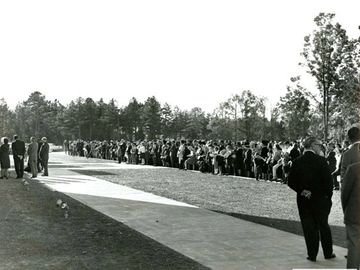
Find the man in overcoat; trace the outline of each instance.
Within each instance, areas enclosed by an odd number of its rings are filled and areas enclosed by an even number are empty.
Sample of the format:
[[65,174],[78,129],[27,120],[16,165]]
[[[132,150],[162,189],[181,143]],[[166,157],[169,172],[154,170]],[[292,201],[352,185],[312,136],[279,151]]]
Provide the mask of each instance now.
[[344,176],[343,184],[341,190],[341,200],[342,206],[344,213],[344,221],[346,228],[346,235],[348,248],[347,261],[347,268],[352,268],[359,269],[360,261],[360,162],[348,166],[347,170]]
[[332,234],[328,222],[328,217],[331,209],[332,203],[331,199],[333,191],[333,186],[331,172],[325,157],[318,156],[322,148],[320,141],[313,137],[305,139],[304,146],[304,154],[293,161],[288,180],[289,187],[297,192],[297,204],[306,244],[308,257],[306,258],[311,261],[316,261],[319,248],[319,241],[321,241],[323,251],[325,259],[331,259],[336,257],[333,250]]
[[348,131],[348,138],[351,144],[348,150],[343,153],[341,161],[341,184],[343,184],[344,178],[344,176],[346,172],[347,167],[352,164],[358,162],[360,162],[360,127],[358,126],[352,126]]

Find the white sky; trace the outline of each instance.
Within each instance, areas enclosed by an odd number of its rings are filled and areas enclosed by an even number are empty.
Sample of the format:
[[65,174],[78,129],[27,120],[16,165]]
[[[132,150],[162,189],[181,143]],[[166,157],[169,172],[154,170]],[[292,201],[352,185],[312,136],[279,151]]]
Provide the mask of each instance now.
[[0,97],[4,97],[11,108],[28,97],[31,92],[38,90],[52,100],[56,98],[65,104],[78,97],[91,97],[95,100],[115,98],[120,106],[126,105],[132,96],[141,101],[154,94],[161,103],[167,102],[173,106],[178,105],[182,110],[198,106],[210,112],[233,94],[248,89],[267,98],[273,106],[285,92],[290,77],[300,74],[298,64],[303,43],[303,37],[315,28],[313,18],[320,12],[334,12],[338,20],[353,38],[358,35],[360,0],[339,1],[319,0],[274,1],[266,0],[251,1],[203,0],[130,0],[126,1],[114,0],[64,0],[60,1],[44,0],[0,0]]

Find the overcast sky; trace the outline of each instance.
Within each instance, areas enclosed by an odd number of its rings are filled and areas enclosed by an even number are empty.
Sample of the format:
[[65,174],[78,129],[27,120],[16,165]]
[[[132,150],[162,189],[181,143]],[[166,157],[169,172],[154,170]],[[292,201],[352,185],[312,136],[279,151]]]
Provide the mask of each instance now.
[[300,74],[298,64],[303,44],[303,38],[315,28],[313,18],[321,12],[333,12],[351,37],[358,36],[360,0],[336,1],[323,0],[281,1],[260,0],[256,1],[196,0],[158,0],[98,1],[86,0],[38,1],[20,0],[6,1],[0,0],[0,97],[4,97],[11,108],[28,97],[32,91],[40,91],[50,100],[58,99],[63,105],[78,97],[91,97],[95,100],[115,98],[120,106],[126,105],[132,96],[143,102],[148,97],[154,95],[161,103],[168,102],[171,106],[178,105],[182,110],[198,106],[209,112],[232,95],[248,89],[267,98],[272,107],[285,92],[290,77]]

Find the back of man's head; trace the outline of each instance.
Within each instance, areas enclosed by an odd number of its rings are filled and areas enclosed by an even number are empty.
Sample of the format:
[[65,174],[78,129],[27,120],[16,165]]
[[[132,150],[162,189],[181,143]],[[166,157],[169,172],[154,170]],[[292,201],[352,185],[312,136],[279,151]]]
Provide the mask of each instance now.
[[353,143],[357,141],[360,141],[360,130],[359,126],[354,126],[349,129],[347,135],[348,133],[348,137],[351,143]]
[[306,138],[304,142],[303,143],[304,148],[307,149],[311,149],[313,144],[318,142],[318,140],[314,137],[311,136],[311,137]]
[[14,135],[13,138],[15,140],[19,139],[18,138],[18,135]]

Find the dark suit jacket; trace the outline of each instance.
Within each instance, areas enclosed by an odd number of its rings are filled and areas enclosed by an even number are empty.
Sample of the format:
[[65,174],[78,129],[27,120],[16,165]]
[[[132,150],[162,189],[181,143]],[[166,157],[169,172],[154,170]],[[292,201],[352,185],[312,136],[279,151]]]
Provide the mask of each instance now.
[[40,145],[39,155],[40,159],[44,161],[48,160],[49,158],[49,145],[46,141],[46,143],[42,143],[41,147]]
[[20,155],[24,156],[26,151],[25,146],[25,145],[24,141],[18,140],[16,140],[16,141],[12,143],[12,151],[13,155]]
[[310,151],[306,151],[303,155],[295,159],[292,164],[289,175],[288,179],[288,183],[289,187],[295,191],[300,195],[303,190],[309,190],[312,194],[311,198],[313,199],[325,197],[331,198],[333,190],[333,183],[330,169],[327,162],[325,158],[318,155]]
[[341,189],[341,200],[342,206],[344,213],[344,224],[360,224],[360,162],[348,166],[348,168],[344,176],[344,180]]

